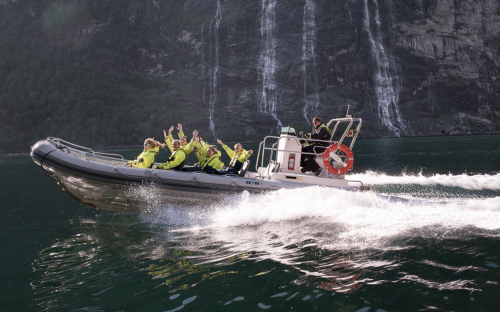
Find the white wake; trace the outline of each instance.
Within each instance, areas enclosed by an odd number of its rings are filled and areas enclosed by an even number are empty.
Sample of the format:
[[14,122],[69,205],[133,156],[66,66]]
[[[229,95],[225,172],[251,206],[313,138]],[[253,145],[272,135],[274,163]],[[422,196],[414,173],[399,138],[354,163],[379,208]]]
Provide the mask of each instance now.
[[401,176],[393,176],[383,173],[379,173],[371,171],[360,174],[353,174],[346,177],[349,179],[363,181],[364,184],[369,185],[420,185],[424,186],[435,185],[439,185],[449,187],[455,187],[470,190],[500,190],[500,173],[490,175],[486,174],[469,175],[465,174],[458,175],[448,174],[437,174],[427,177],[422,174],[412,175],[407,175],[403,173]]
[[[355,192],[314,186],[300,189],[285,189],[258,195],[245,192],[238,195],[221,195],[222,201],[195,207],[182,207],[170,204],[153,203],[148,207],[157,206],[151,212],[143,214],[145,218],[156,225],[167,224],[176,228],[168,231],[209,231],[215,239],[239,246],[258,244],[268,245],[270,236],[283,238],[283,244],[287,245],[311,237],[323,246],[334,248],[371,248],[375,246],[383,247],[402,237],[421,237],[444,238],[468,236],[478,234],[497,235],[500,228],[500,196],[487,198],[474,195],[470,198],[438,197],[438,199],[424,199],[413,197],[406,199],[378,194],[374,192]],[[498,185],[498,175],[481,175],[469,176],[435,175],[431,177],[417,176],[406,176],[396,177],[372,173],[367,173],[357,176],[368,184],[385,183],[416,184],[424,185],[437,184],[474,189],[500,189]]]

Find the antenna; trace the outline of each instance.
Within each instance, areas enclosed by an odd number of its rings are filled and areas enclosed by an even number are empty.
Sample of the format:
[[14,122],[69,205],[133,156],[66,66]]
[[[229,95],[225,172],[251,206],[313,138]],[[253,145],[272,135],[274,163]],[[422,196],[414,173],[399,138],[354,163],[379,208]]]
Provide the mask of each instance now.
[[353,116],[354,115],[349,115],[349,111],[351,106],[349,103],[348,106],[346,114],[346,118],[352,118]]

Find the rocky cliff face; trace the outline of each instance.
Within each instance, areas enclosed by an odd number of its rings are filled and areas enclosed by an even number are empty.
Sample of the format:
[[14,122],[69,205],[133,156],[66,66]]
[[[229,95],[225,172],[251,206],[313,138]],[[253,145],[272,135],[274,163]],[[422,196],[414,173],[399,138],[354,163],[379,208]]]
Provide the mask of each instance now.
[[[421,4],[419,8],[421,17],[414,20],[402,19],[393,26],[394,46],[426,62],[424,69],[413,85],[409,83],[406,90],[408,100],[403,105],[423,117],[430,116],[435,123],[435,127],[430,130],[413,123],[413,130],[417,133],[440,133],[447,134],[495,131],[498,127],[499,108],[498,104],[499,86],[497,80],[500,58],[500,3],[496,1],[451,1],[446,0]],[[440,118],[436,115],[445,116],[448,112],[449,118]]]
[[317,114],[325,119],[344,115],[348,104],[355,115],[364,118],[364,137],[379,136],[434,135],[495,132],[500,130],[500,83],[497,79],[500,67],[500,2],[495,0],[148,0],[107,1],[103,0],[45,0],[1,0],[0,8],[4,15],[22,19],[21,29],[3,29],[16,33],[27,47],[48,53],[68,65],[84,65],[119,74],[135,73],[168,82],[169,87],[160,91],[165,97],[164,103],[153,103],[155,110],[172,112],[189,129],[199,128],[205,136],[242,140],[259,139],[263,134],[274,133],[280,125],[290,125],[298,129],[309,129],[312,117]]

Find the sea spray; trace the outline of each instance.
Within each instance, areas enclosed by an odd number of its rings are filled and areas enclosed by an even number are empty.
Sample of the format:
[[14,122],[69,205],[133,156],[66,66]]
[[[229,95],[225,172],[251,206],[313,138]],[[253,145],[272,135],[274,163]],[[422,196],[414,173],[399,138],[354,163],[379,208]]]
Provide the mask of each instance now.
[[[167,277],[174,273],[184,280],[184,272],[199,272],[201,268],[206,276],[236,274],[235,270],[224,269],[243,261],[245,265],[256,262],[273,264],[268,270],[255,272],[249,278],[271,273],[277,267],[283,265],[298,276],[294,283],[317,285],[321,281],[321,288],[336,292],[349,292],[365,284],[373,285],[383,283],[383,279],[366,276],[363,272],[374,270],[378,272],[397,269],[402,263],[384,255],[416,249],[415,244],[422,241],[468,240],[475,237],[497,235],[500,231],[500,198],[475,198],[438,202],[417,199],[411,200],[382,196],[374,192],[357,192],[313,186],[299,189],[284,189],[263,194],[252,194],[245,192],[235,195],[220,194],[225,200],[197,209],[171,207],[155,212],[153,226],[157,234],[156,240],[166,241],[163,248],[155,249],[154,259],[168,259],[171,264],[166,271]],[[447,289],[448,283],[426,278],[431,287]],[[453,289],[475,290],[458,278]],[[158,220],[165,220],[168,231],[163,231]],[[168,222],[173,213],[177,219]],[[400,278],[413,278],[402,274]],[[202,282],[209,279],[201,278]]]
[[449,187],[453,187],[479,191],[480,190],[491,190],[500,191],[500,173],[490,175],[486,174],[469,175],[465,174],[458,175],[448,174],[436,174],[429,176],[425,176],[421,173],[414,175],[403,174],[399,176],[388,175],[384,173],[379,173],[372,171],[366,171],[368,172],[357,174],[352,174],[345,177],[348,179],[363,181],[364,184],[369,185],[415,185],[426,186],[439,185]]
[[133,200],[138,208],[142,219],[148,223],[157,225],[166,224],[177,226],[192,226],[195,224],[206,224],[205,219],[204,207],[193,206],[189,201],[189,194],[184,196],[176,196],[176,192],[166,192],[163,187],[154,183],[144,183],[128,186],[125,192],[126,196]]
[[[245,236],[262,235],[259,228],[267,228],[271,224],[283,231],[293,231],[293,241],[305,236],[322,237],[321,241],[328,245],[345,248],[368,248],[378,244],[383,245],[397,237],[409,235],[441,235],[466,228],[468,232],[498,230],[500,226],[500,197],[497,191],[491,198],[482,198],[478,194],[485,189],[500,191],[499,175],[434,175],[428,178],[421,175],[409,176],[389,176],[379,173],[368,172],[347,177],[362,180],[367,184],[375,184],[382,185],[388,183],[428,185],[443,184],[470,189],[474,191],[469,198],[458,198],[453,197],[436,199],[416,197],[402,198],[398,196],[382,195],[372,191],[360,192],[314,186],[296,189],[283,189],[262,194],[251,194],[246,191],[240,194],[220,194],[223,200],[194,207],[189,207],[169,202],[159,202],[161,188],[153,185],[140,186],[135,189],[136,198],[144,201],[143,217],[150,222],[174,225],[182,231],[208,231],[214,235],[224,233],[245,232]],[[235,238],[226,237],[231,243]],[[301,227],[296,226],[297,222],[302,223]],[[281,232],[276,235],[286,235]]]
[[268,223],[290,224],[287,230],[292,230],[301,235],[311,235],[311,227],[297,228],[293,223],[301,220],[313,227],[320,226],[326,237],[332,236],[337,240],[329,243],[338,246],[350,245],[357,248],[367,248],[395,236],[405,235],[416,229],[427,229],[419,234],[432,235],[432,231],[458,229],[470,226],[485,230],[496,230],[500,228],[500,197],[481,199],[466,199],[447,202],[438,202],[418,200],[403,200],[398,198],[381,196],[372,192],[354,192],[318,187],[309,187],[295,190],[281,190],[262,195],[251,195],[249,200],[241,200],[228,206],[221,204],[211,216],[212,226],[217,229],[232,227],[258,227]]

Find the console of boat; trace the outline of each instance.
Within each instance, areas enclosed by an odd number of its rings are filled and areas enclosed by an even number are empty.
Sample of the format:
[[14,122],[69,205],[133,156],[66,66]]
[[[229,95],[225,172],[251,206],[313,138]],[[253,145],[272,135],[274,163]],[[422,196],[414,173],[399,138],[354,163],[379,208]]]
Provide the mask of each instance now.
[[[92,199],[97,200],[103,197],[113,185],[153,184],[174,197],[193,198],[219,197],[224,194],[246,191],[253,193],[265,192],[285,188],[289,189],[311,186],[332,187],[357,191],[367,189],[360,181],[346,180],[345,175],[352,167],[354,160],[352,150],[361,127],[362,119],[347,115],[343,118],[332,119],[326,124],[331,130],[330,140],[310,140],[298,137],[293,128],[283,127],[280,136],[266,136],[260,144],[255,166],[255,172],[249,171],[250,159],[245,162],[238,174],[228,175],[207,174],[203,172],[193,172],[155,169],[159,163],[154,164],[153,168],[147,169],[123,166],[128,160],[121,155],[99,152],[61,139],[52,137],[39,141],[31,147],[31,156],[34,162],[42,168],[48,176],[53,177],[71,196],[88,205],[92,205]],[[303,144],[321,142],[328,147],[305,154],[314,157],[321,170],[315,174],[310,172],[306,173],[301,172],[300,162]],[[128,201],[122,191],[121,196],[111,195],[107,196],[110,205]]]

